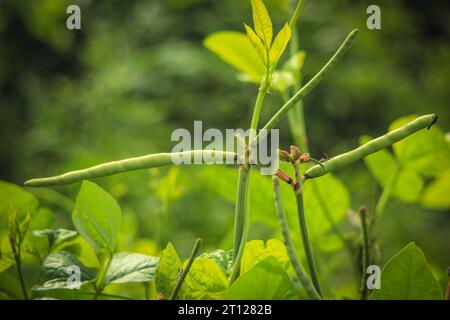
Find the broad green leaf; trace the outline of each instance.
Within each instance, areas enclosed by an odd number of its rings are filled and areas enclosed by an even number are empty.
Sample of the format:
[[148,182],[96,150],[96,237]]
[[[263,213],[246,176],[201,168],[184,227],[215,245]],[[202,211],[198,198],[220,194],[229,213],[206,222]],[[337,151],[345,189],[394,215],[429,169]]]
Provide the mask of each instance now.
[[269,64],[268,59],[268,53],[267,55],[268,50],[264,45],[261,40],[251,27],[244,23],[245,31],[246,29],[247,36],[250,42],[266,66]]
[[424,183],[422,178],[415,172],[411,170],[407,169],[403,169],[399,171],[394,187],[394,195],[399,199],[405,202],[409,202],[414,203],[419,199]]
[[264,4],[261,0],[251,0],[253,20],[254,22],[254,27],[257,34],[263,41],[265,45],[268,49],[271,47],[273,32],[271,19]]
[[72,217],[73,223],[78,231],[91,245],[96,251],[103,249],[107,249],[111,252],[115,251],[117,240],[117,236],[120,229],[122,213],[120,208],[116,201],[105,191],[94,183],[84,181],[78,195]]
[[186,300],[210,300],[223,299],[229,283],[223,270],[211,259],[199,257],[195,260],[184,282],[180,291],[179,298]]
[[98,258],[95,251],[92,247],[82,236],[77,236],[74,240],[62,243],[56,250],[63,250],[71,253],[77,257],[84,265],[90,268],[98,268],[100,267]]
[[159,262],[159,258],[136,253],[129,253],[123,252],[114,254],[113,258],[105,278],[105,284],[120,283],[131,283],[148,282],[154,279],[156,268]]
[[298,298],[297,297],[292,281],[282,265],[272,256],[270,256],[261,261],[247,272],[239,277],[229,288],[224,299],[237,300],[243,299],[256,300],[286,300]]
[[370,298],[374,300],[443,300],[443,295],[442,290],[433,275],[422,251],[415,243],[410,243],[386,263],[381,273],[381,288],[374,291]]
[[250,42],[247,36],[242,33],[230,31],[224,31],[211,34],[204,40],[204,46],[217,55],[226,62],[248,77],[248,79],[259,84],[266,72],[266,68],[255,49]]
[[77,234],[78,235],[76,231],[64,229],[46,229],[42,230],[36,230],[32,233],[36,236],[41,237],[47,237],[49,242],[49,247],[52,248],[67,241],[70,241],[76,238]]
[[421,200],[421,204],[425,207],[433,209],[442,210],[450,210],[450,169],[441,174],[426,187],[423,193]]
[[233,250],[229,250],[227,251],[220,249],[219,249],[209,253],[204,253],[199,257],[203,257],[208,258],[212,260],[218,264],[226,274],[227,276],[231,274],[233,265]]
[[287,252],[287,250],[283,242],[275,239],[270,239],[265,243],[261,240],[253,240],[246,243],[245,249],[242,258],[240,271],[242,275],[250,270],[258,263],[268,257],[271,256],[277,259],[278,262],[287,270],[292,267]]
[[169,242],[165,249],[163,250],[159,264],[156,271],[155,280],[156,288],[158,293],[162,293],[167,300],[171,295],[176,285],[178,278],[182,269],[182,263],[178,256],[176,251],[172,244]]
[[82,285],[93,280],[94,278],[90,271],[73,255],[64,251],[63,251],[49,255],[44,261],[42,268],[42,275],[44,283],[42,285],[33,287],[33,290],[38,291],[58,289],[69,289],[67,285],[70,277],[74,275],[74,267],[80,271],[80,284]]
[[[446,141],[444,133],[434,124],[429,130],[422,130],[417,132],[403,140],[393,145],[396,156],[403,167],[411,169],[418,173],[427,177],[433,177],[446,170],[450,165],[450,146]],[[413,115],[401,118],[393,122],[389,128],[389,132],[413,120],[417,117]]]
[[291,30],[287,22],[275,38],[274,42],[270,50],[270,60],[271,64],[276,64],[284,52],[290,40],[291,36]]
[[11,209],[16,210],[20,220],[29,212],[33,216],[39,205],[39,201],[33,194],[29,192],[25,189],[15,184],[0,180],[0,229],[6,228],[8,219],[7,218],[8,214]]
[[[383,188],[386,186],[390,178],[398,169],[398,165],[395,160],[391,153],[385,149],[379,151],[368,156],[363,159],[365,163],[368,168],[373,176]],[[366,144],[374,138],[366,135],[360,137],[360,145]]]

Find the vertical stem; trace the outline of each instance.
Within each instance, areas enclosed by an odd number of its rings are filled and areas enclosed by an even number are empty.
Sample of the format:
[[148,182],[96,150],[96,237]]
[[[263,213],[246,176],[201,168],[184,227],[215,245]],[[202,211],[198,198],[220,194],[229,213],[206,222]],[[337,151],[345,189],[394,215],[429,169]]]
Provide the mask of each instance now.
[[195,243],[194,246],[193,250],[187,264],[180,277],[171,295],[170,300],[175,300],[178,293],[186,277],[189,272],[192,265],[194,261],[197,256],[202,245],[202,239],[198,238]]
[[22,270],[22,266],[21,253],[19,249],[18,255],[14,254],[15,259],[18,273],[20,283],[23,294],[25,300],[28,300],[28,295]]
[[391,193],[397,180],[398,174],[401,168],[397,168],[395,172],[392,174],[384,188],[375,208],[375,215],[379,218],[382,214],[388,202],[391,195]]
[[313,283],[319,295],[322,296],[321,288],[315,263],[310,244],[307,226],[306,219],[304,211],[303,198],[303,194],[302,181],[300,177],[298,163],[294,162],[293,164],[295,172],[296,179],[296,183],[295,192],[299,222],[304,250],[308,265],[308,266]]
[[313,284],[310,277],[304,271],[298,258],[291,239],[287,222],[286,218],[282,204],[280,195],[279,184],[278,178],[274,177],[273,178],[274,194],[274,198],[276,209],[276,211],[282,233],[283,237],[285,241],[289,257],[295,271],[297,275],[305,290],[310,298],[316,300],[320,300],[321,298],[319,294]]
[[108,252],[108,256],[106,262],[103,263],[98,275],[97,280],[95,284],[95,288],[96,294],[94,298],[95,301],[102,292],[104,288],[104,284],[105,278],[111,264],[113,258],[113,254],[112,252]]
[[[233,271],[230,283],[231,284],[237,276],[239,272],[240,262],[245,246],[249,224],[250,206],[249,202],[250,188],[250,173],[251,167],[248,162],[249,151],[250,153],[253,146],[249,146],[247,150],[245,150],[245,164],[241,165],[239,171],[237,193],[235,211],[234,241],[233,252],[234,263],[233,267]],[[268,68],[266,75],[260,86],[253,113],[251,123],[249,142],[253,141],[256,136],[256,129],[257,131],[261,111],[265,97],[271,85],[270,75],[270,71]]]
[[359,213],[361,221],[361,228],[363,239],[362,256],[362,263],[361,296],[361,300],[367,300],[369,292],[366,282],[367,282],[367,276],[368,276],[366,272],[367,268],[370,264],[370,251],[369,234],[367,220],[367,210],[364,206],[359,209]]

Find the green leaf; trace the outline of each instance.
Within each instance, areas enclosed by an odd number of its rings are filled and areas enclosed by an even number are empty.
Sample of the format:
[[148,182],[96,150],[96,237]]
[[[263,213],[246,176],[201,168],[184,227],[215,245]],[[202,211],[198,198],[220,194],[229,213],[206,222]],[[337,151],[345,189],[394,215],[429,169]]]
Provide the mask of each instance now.
[[426,259],[421,249],[414,243],[410,243],[397,254],[387,262],[382,271],[381,276],[381,288],[374,291],[370,298],[373,300],[443,300],[443,295],[442,290],[433,275],[426,261]]
[[288,24],[286,23],[276,37],[270,51],[270,60],[271,64],[276,64],[284,52],[290,40],[291,36],[291,30]]
[[[446,170],[450,165],[450,146],[446,141],[444,133],[434,124],[429,130],[423,130],[419,131],[405,139],[393,145],[396,156],[403,167],[407,168],[427,177],[433,177]],[[389,132],[403,125],[417,117],[413,115],[398,119],[389,126]]]
[[405,202],[409,202],[414,203],[419,199],[424,183],[422,178],[415,172],[408,169],[404,169],[399,171],[394,187],[394,195],[399,199]]
[[131,283],[148,282],[154,279],[156,268],[159,262],[159,258],[136,253],[129,253],[123,252],[114,254],[113,258],[105,278],[105,284],[120,283]]
[[261,0],[251,0],[252,10],[254,25],[255,30],[257,34],[263,41],[267,49],[271,47],[273,32],[271,19],[264,4]]
[[165,249],[163,250],[159,264],[156,271],[155,280],[156,288],[158,293],[162,293],[167,300],[171,295],[176,285],[179,276],[182,269],[182,263],[178,256],[176,251],[172,244],[169,242]]
[[206,258],[196,258],[181,288],[179,296],[181,299],[190,300],[210,300],[223,299],[229,283],[224,272],[213,260]]
[[450,169],[441,174],[426,187],[424,191],[421,199],[421,203],[424,207],[439,210],[450,210],[450,196],[449,198],[450,190]]
[[112,253],[115,249],[117,241],[117,236],[120,229],[122,215],[120,207],[111,195],[95,184],[84,180],[78,195],[72,217],[73,223],[78,231],[90,244],[96,251],[106,248]]
[[209,253],[204,253],[199,257],[203,257],[208,258],[212,260],[218,264],[226,274],[227,276],[231,275],[233,264],[233,250],[229,250],[227,251],[220,249],[219,249]]
[[36,236],[41,237],[47,237],[49,242],[49,247],[52,248],[56,247],[56,246],[65,242],[68,241],[75,239],[78,234],[76,231],[69,230],[65,229],[55,229],[57,230],[49,229],[45,229],[43,230],[36,230],[32,233]]
[[270,256],[261,261],[247,272],[239,277],[228,289],[225,298],[232,300],[248,299],[251,300],[286,300],[298,298],[293,285],[293,283],[283,267],[274,257]]
[[69,289],[67,285],[68,279],[74,274],[70,271],[69,267],[77,266],[80,271],[80,284],[82,285],[93,280],[94,278],[90,271],[73,255],[65,251],[61,251],[50,255],[44,260],[42,268],[42,275],[44,283],[42,285],[33,287],[33,290],[38,291],[58,289]]
[[283,70],[287,71],[296,72],[300,71],[303,67],[306,54],[304,51],[298,51],[298,52],[291,56],[284,64],[282,68]]
[[8,221],[7,216],[11,209],[16,210],[18,215],[19,220],[22,220],[26,213],[30,213],[32,217],[39,206],[39,201],[34,195],[23,188],[14,184],[4,181],[0,181],[0,193],[2,201],[0,201],[0,229],[5,229]]
[[269,62],[267,61],[268,59],[268,53],[267,55],[268,50],[264,45],[260,38],[258,36],[254,31],[254,30],[244,23],[245,31],[246,29],[247,36],[250,42],[262,60],[265,65],[268,66]]
[[248,77],[248,79],[259,84],[266,73],[266,68],[260,57],[246,35],[242,33],[230,31],[224,31],[211,34],[204,40],[204,46],[217,55],[223,60]]
[[246,243],[245,249],[242,258],[240,271],[242,275],[252,269],[256,264],[270,256],[276,258],[279,263],[287,270],[291,267],[291,265],[288,254],[287,255],[287,250],[283,242],[275,239],[269,239],[266,243],[266,246],[262,240],[253,240]]

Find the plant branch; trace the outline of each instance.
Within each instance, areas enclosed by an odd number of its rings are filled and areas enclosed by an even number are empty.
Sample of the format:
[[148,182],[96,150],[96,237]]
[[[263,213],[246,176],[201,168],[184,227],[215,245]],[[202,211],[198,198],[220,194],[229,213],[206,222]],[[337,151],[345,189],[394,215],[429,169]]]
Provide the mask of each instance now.
[[363,255],[362,260],[362,273],[361,282],[361,300],[367,300],[369,292],[367,285],[367,280],[368,276],[366,272],[367,268],[370,264],[370,252],[369,233],[367,221],[367,210],[364,206],[359,209],[359,214],[361,221],[361,228],[363,240],[363,244],[362,251]]
[[202,239],[198,238],[195,243],[194,246],[193,250],[187,264],[182,273],[171,295],[170,300],[175,300],[187,275],[189,272],[193,263],[199,252],[202,245]]
[[289,25],[291,29],[295,28],[295,26],[299,17],[299,15],[301,11],[304,4],[305,0],[299,0],[289,23]]
[[286,218],[280,195],[280,190],[279,182],[277,177],[273,177],[274,194],[274,198],[276,210],[277,215],[282,233],[287,249],[290,260],[296,273],[306,292],[310,298],[316,300],[320,300],[321,298],[315,287],[312,282],[310,277],[305,273],[297,256],[293,243],[292,243]]
[[293,163],[294,168],[296,177],[296,186],[294,191],[296,199],[298,216],[302,239],[305,255],[313,284],[317,291],[320,296],[322,296],[320,284],[316,267],[310,244],[306,219],[304,211],[303,198],[303,192],[302,181],[299,177],[299,172],[298,163]]
[[[283,106],[279,110],[267,123],[262,129],[269,130],[275,127],[278,123],[287,113],[299,101],[309,93],[326,75],[337,63],[344,54],[348,49],[352,43],[358,31],[357,28],[350,33],[335,53],[331,58],[313,78],[305,85]],[[255,140],[258,141],[258,136]]]

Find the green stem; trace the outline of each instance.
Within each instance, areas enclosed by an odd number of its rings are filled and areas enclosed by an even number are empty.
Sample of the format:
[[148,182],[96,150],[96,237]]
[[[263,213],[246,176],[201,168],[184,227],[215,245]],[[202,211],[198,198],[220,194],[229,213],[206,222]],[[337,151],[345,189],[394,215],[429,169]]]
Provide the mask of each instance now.
[[171,295],[170,300],[175,300],[187,275],[188,274],[193,263],[198,254],[200,249],[202,245],[202,239],[198,238],[195,243],[193,250],[187,264],[182,273]]
[[293,14],[291,19],[289,23],[290,28],[293,29],[294,29],[297,21],[299,17],[299,15],[304,4],[305,0],[299,0]]
[[321,298],[310,278],[305,272],[302,267],[295,250],[291,239],[287,222],[284,210],[281,199],[280,192],[279,182],[277,177],[273,177],[274,194],[274,198],[276,209],[276,211],[282,233],[283,237],[285,241],[289,257],[293,267],[296,273],[306,292],[311,299],[316,300],[320,300]]
[[375,213],[376,217],[381,217],[382,214],[388,202],[391,195],[393,189],[397,180],[398,175],[401,168],[397,168],[389,178],[387,182],[377,203],[376,202]]
[[290,110],[318,84],[328,73],[337,63],[344,54],[348,49],[352,43],[358,31],[357,28],[350,33],[335,53],[331,58],[313,78],[305,85],[283,106],[279,110],[267,123],[262,129],[269,130],[275,127],[279,122],[287,113]]
[[[245,163],[239,167],[239,171],[236,202],[235,211],[234,242],[233,253],[234,260],[232,276],[231,277],[230,284],[235,280],[239,273],[240,263],[246,242],[248,232],[250,216],[250,203],[249,199],[250,193],[250,175],[251,167],[248,162],[248,152],[251,152],[253,146],[249,146],[249,149],[245,150]],[[267,94],[271,84],[270,81],[270,71],[268,68],[265,78],[261,84],[255,104],[254,111],[252,117],[250,131],[249,141],[253,141],[255,139],[261,111],[263,105],[264,99]]]
[[27,300],[29,299],[27,291],[23,274],[22,270],[22,266],[21,253],[19,249],[18,255],[14,254],[15,259],[18,273],[20,284],[23,294],[25,300]]
[[96,283],[95,282],[96,295],[94,296],[94,300],[98,299],[97,298],[102,292],[104,288],[104,283],[106,275],[110,267],[113,257],[113,253],[109,252],[108,251],[108,256],[106,260],[107,261],[102,264],[102,267],[99,272]]
[[367,268],[370,264],[370,251],[369,234],[367,220],[367,209],[363,207],[359,209],[359,213],[361,221],[361,227],[363,239],[363,244],[362,251],[363,255],[362,260],[362,266],[361,289],[361,300],[367,300],[369,292],[367,285],[367,278],[368,276],[366,272]]
[[306,219],[304,211],[303,198],[303,192],[302,181],[299,177],[300,175],[299,170],[298,163],[293,163],[296,179],[296,183],[295,192],[297,207],[300,228],[305,255],[312,280],[313,283],[319,295],[322,296],[322,294],[318,275],[315,263],[310,244]]
[[192,150],[176,153],[162,153],[130,158],[122,160],[105,163],[85,169],[73,171],[60,175],[52,177],[34,179],[26,181],[24,185],[31,187],[44,187],[71,184],[82,180],[108,176],[129,171],[165,166],[174,164],[173,158],[177,158],[182,157],[187,160],[194,160],[198,158],[202,159],[214,157],[219,157],[226,162],[230,159],[237,160],[237,154],[233,152],[227,152],[211,150]]

